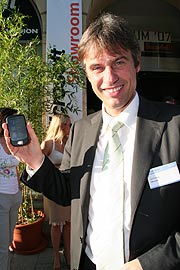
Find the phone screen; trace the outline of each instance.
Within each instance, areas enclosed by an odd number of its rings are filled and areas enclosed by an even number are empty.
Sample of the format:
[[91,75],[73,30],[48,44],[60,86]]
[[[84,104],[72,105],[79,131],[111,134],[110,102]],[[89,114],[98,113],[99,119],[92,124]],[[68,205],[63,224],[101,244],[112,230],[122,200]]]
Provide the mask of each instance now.
[[29,142],[28,137],[28,133],[27,131],[25,117],[22,115],[13,115],[8,117],[7,116],[7,120],[8,128],[10,136],[11,144],[15,146],[21,146],[26,144]]

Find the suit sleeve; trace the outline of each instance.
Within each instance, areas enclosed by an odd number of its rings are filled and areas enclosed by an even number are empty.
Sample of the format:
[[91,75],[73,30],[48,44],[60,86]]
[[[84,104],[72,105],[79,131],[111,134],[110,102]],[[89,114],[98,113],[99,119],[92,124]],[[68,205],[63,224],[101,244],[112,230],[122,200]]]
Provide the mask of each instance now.
[[152,248],[152,249],[140,256],[138,258],[143,268],[143,270],[165,270],[163,269],[170,270],[179,270],[180,268],[180,232],[176,232],[169,236],[167,240],[163,242]]
[[26,170],[25,169],[21,175],[21,180],[25,185],[42,194],[51,200],[63,206],[67,206],[71,204],[70,183],[69,170],[65,171],[61,171],[55,167],[51,161],[45,156],[45,159],[42,165],[36,173],[29,179],[28,180],[28,175]]

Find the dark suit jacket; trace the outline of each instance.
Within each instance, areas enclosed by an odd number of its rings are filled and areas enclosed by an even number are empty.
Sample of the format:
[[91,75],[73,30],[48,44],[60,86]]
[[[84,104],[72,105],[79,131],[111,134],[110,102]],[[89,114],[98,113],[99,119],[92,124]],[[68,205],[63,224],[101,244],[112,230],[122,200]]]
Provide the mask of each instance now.
[[[144,270],[180,270],[180,182],[175,183],[154,189],[150,189],[147,177],[151,168],[175,161],[180,165],[180,106],[171,105],[164,103],[151,102],[140,98],[140,102],[138,114],[132,174],[132,188],[131,192],[132,202],[131,229],[129,246],[130,248],[130,260],[138,257]],[[88,215],[90,192],[90,184],[91,174],[97,141],[102,123],[102,116],[100,111],[76,122],[72,127],[69,139],[66,146],[60,173],[46,157],[42,166],[28,182],[26,180],[28,174],[24,171],[21,179],[32,188],[42,193],[47,197],[65,206],[71,204],[71,266],[72,270],[78,269],[82,248],[86,245],[85,240],[88,223]]]

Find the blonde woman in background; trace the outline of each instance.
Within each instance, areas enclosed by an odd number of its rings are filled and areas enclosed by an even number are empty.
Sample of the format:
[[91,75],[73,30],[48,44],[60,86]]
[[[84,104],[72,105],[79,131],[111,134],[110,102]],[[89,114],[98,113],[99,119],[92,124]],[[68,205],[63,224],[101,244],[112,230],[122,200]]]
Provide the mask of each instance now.
[[[63,234],[64,248],[64,253],[66,260],[68,266],[70,266],[70,206],[66,207],[61,206],[48,199],[44,196],[44,208],[46,215],[49,220],[49,224],[51,224],[51,239],[53,248],[54,256],[54,269],[58,270],[60,267],[59,248],[61,239],[61,235]],[[52,118],[48,129],[46,135],[45,140],[42,142],[41,147],[43,152],[52,162],[56,167],[60,167],[64,149],[65,144],[67,140],[69,134],[71,123],[70,116],[63,114],[55,114]]]

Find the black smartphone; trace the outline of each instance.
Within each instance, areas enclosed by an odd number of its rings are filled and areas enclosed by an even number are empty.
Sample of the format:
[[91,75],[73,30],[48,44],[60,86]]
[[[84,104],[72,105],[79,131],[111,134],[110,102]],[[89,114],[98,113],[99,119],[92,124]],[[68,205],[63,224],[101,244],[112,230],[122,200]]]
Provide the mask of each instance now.
[[8,127],[10,139],[11,144],[14,146],[21,146],[25,145],[29,143],[29,138],[27,129],[26,125],[26,121],[24,115],[19,114],[15,115],[17,114],[6,117],[6,120]]

